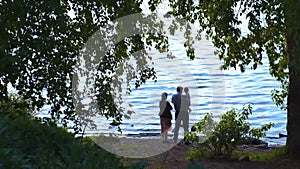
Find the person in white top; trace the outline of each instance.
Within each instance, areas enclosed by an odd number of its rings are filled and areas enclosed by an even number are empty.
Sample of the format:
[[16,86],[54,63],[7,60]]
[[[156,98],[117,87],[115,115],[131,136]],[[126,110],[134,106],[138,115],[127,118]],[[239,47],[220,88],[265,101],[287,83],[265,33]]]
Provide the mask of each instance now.
[[189,113],[193,110],[190,108],[191,102],[190,100],[191,100],[189,92],[189,88],[187,87],[185,87],[184,90],[184,95],[186,95],[188,100],[188,104],[189,106],[188,111]]

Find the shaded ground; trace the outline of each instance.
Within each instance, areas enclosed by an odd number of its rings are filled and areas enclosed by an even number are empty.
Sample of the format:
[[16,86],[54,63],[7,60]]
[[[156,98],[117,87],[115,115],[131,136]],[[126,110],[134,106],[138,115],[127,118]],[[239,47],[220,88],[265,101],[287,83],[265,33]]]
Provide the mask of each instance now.
[[[300,159],[292,159],[285,156],[278,159],[274,159],[262,162],[244,161],[235,160],[222,157],[211,159],[193,160],[195,161],[186,160],[188,149],[192,146],[196,145],[187,145],[179,144],[174,147],[168,151],[162,154],[153,157],[147,158],[142,159],[151,165],[144,168],[149,169],[183,169],[188,168],[195,169],[199,169],[203,168],[208,169],[300,169]],[[261,151],[267,151],[264,149],[252,149],[256,152]],[[137,159],[137,161],[141,159]],[[190,165],[194,165],[193,167]]]
[[96,137],[92,139],[95,143],[111,153],[128,158],[143,158],[152,157],[168,151],[178,144],[175,144],[170,142],[165,144],[163,144],[159,138],[152,139],[130,138],[105,137]]

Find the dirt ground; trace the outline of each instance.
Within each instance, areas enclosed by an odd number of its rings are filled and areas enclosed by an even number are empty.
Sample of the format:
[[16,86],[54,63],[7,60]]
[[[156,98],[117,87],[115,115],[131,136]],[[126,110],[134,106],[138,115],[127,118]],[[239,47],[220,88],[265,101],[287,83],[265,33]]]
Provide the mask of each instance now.
[[300,169],[300,159],[292,159],[287,157],[283,157],[279,159],[274,159],[262,162],[245,161],[241,161],[232,159],[224,158],[206,159],[190,161],[191,160],[186,160],[188,150],[192,145],[179,144],[174,147],[168,151],[162,154],[153,157],[142,159],[151,166],[144,167],[147,169],[202,169],[200,168],[209,169]]

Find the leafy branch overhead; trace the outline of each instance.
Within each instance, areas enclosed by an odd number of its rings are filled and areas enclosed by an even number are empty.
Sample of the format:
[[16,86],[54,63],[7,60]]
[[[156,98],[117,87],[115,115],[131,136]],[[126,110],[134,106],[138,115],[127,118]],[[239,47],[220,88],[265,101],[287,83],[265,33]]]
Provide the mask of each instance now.
[[[89,40],[94,33],[98,32],[102,33],[102,37],[117,36],[122,36],[123,30],[118,30],[118,26],[122,27],[123,22],[116,22],[116,25],[109,25],[115,20],[124,16],[141,12],[141,1],[129,0],[131,1],[99,1],[95,2],[66,0],[43,1],[37,0],[28,1],[22,0],[9,0],[0,2],[0,82],[0,101],[9,99],[8,89],[10,85],[17,90],[19,95],[24,99],[29,101],[28,103],[35,110],[39,110],[46,105],[50,106],[49,112],[50,118],[44,118],[44,121],[59,123],[65,126],[71,121],[76,132],[81,130],[82,119],[77,115],[86,111],[86,105],[80,105],[74,106],[74,97],[78,102],[82,101],[83,91],[73,91],[71,86],[78,85],[78,81],[73,81],[73,77],[78,73],[85,77],[84,71],[76,69],[80,52],[84,47],[85,43]],[[121,89],[119,83],[115,83],[116,79],[127,84],[127,92],[131,91],[130,81],[135,80],[135,88],[143,84],[149,79],[156,80],[156,75],[152,65],[147,62],[150,58],[146,52],[141,52],[139,56],[134,53],[154,44],[158,44],[155,47],[161,51],[168,51],[168,44],[166,38],[160,35],[159,26],[156,34],[143,34],[130,36],[119,41],[102,56],[101,62],[97,64],[94,74],[97,79],[85,83],[96,87],[91,90],[96,98],[99,110],[84,115],[92,117],[98,114],[103,115],[114,120],[118,124],[122,122],[122,118],[124,114],[123,109],[120,105],[122,102],[121,96],[117,90]],[[147,29],[147,25],[141,27],[135,22],[125,24],[131,24],[133,29],[140,30]],[[134,69],[128,59],[133,59],[139,67]],[[105,41],[105,45],[111,47],[111,41]],[[128,75],[122,80],[122,74]],[[109,31],[115,32],[115,34],[109,34]],[[95,59],[91,55],[90,60]],[[91,62],[85,62],[88,66]],[[148,23],[154,25],[159,23]],[[86,116],[88,122],[90,122]]]
[[[211,39],[215,49],[215,54],[219,56],[220,60],[224,61],[222,66],[223,70],[232,67],[243,72],[247,70],[247,68],[254,69],[263,64],[262,59],[266,55],[270,65],[269,70],[271,75],[282,84],[281,89],[274,89],[272,93],[272,97],[276,104],[284,109],[286,108],[285,101],[287,97],[288,83],[288,62],[287,55],[286,34],[287,28],[286,28],[284,11],[283,7],[284,3],[276,0],[256,1],[241,1],[237,0],[219,1],[194,1],[190,0],[186,1],[181,0],[177,1],[173,0],[169,0],[171,10],[167,14],[175,16],[191,23],[199,23],[199,37],[204,34],[207,38]],[[153,12],[162,1],[150,0],[149,3]],[[176,26],[171,29],[180,29],[180,26]],[[188,50],[192,48],[190,43]]]

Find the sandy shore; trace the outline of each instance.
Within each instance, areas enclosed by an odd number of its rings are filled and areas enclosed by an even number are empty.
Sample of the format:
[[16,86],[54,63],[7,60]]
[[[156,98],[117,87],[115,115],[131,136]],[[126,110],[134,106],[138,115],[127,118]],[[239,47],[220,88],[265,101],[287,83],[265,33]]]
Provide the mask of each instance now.
[[[139,138],[141,137],[135,138],[126,138],[112,137],[101,136],[97,137],[92,137],[92,139],[95,143],[103,148],[108,151],[117,155],[132,158],[144,158],[158,155],[170,150],[172,148],[177,145],[170,139],[168,143],[163,143],[160,138],[160,136],[149,138]],[[182,140],[178,140],[179,143]]]

